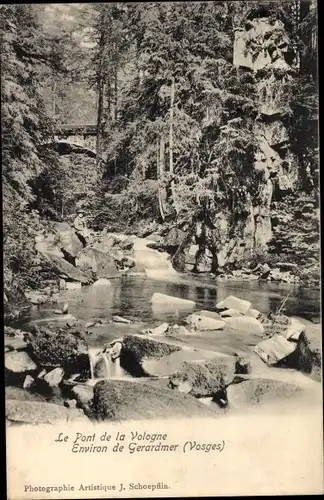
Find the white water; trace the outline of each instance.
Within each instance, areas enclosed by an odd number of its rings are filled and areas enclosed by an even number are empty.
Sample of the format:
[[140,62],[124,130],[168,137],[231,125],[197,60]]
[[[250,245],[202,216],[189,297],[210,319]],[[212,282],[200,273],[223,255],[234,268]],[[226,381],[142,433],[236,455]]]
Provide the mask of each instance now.
[[87,384],[91,385],[95,383],[100,380],[113,379],[124,379],[127,375],[127,374],[120,364],[120,358],[112,359],[111,354],[100,349],[96,348],[89,348],[90,371],[91,377]]
[[137,266],[142,267],[148,277],[154,279],[164,279],[168,276],[177,276],[178,273],[173,269],[169,254],[165,252],[161,252],[147,247],[147,244],[152,241],[147,238],[143,238],[133,237],[134,245],[134,255]]

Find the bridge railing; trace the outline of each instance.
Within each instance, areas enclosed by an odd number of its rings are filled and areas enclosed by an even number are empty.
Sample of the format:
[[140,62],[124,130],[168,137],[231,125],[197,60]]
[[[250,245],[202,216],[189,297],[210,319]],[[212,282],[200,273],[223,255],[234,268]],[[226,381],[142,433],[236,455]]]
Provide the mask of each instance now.
[[96,135],[97,131],[97,126],[94,124],[60,124],[55,127],[55,135],[59,136],[82,135]]

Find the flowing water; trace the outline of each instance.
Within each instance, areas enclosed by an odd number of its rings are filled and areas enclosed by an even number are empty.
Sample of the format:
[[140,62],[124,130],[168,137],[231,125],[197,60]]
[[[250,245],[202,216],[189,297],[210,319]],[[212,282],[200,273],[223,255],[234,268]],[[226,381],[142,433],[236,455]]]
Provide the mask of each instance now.
[[[85,321],[111,320],[114,314],[131,320],[131,325],[112,322],[93,327],[91,334],[87,336],[91,369],[91,377],[87,384],[93,385],[99,380],[110,378],[117,379],[131,378],[140,383],[141,379],[134,379],[121,367],[119,358],[113,359],[108,347],[109,343],[129,333],[137,333],[142,329],[153,328],[165,321],[173,325],[181,322],[188,313],[188,309],[178,309],[171,307],[152,306],[150,299],[155,292],[194,301],[197,309],[205,309],[214,310],[216,303],[231,295],[250,301],[253,307],[265,314],[276,311],[286,297],[285,310],[286,315],[320,320],[320,293],[318,289],[304,288],[299,286],[264,282],[228,281],[217,282],[216,278],[184,275],[166,271],[159,272],[155,280],[144,276],[126,276],[111,280],[111,286],[94,287],[89,286],[74,290],[65,291],[61,296],[62,304],[68,302],[70,314]],[[178,340],[184,343],[182,348],[192,347],[210,351],[216,351],[229,354],[246,352],[261,339],[246,332],[224,330],[216,332],[197,332],[197,335]],[[256,365],[254,369],[258,375],[269,378],[276,378],[301,383],[307,383],[312,389],[314,382],[295,370],[273,369],[268,367],[255,355]],[[59,305],[46,305],[32,308],[18,326],[23,328],[25,324],[46,322],[50,318],[60,321],[65,316],[55,316],[54,311]],[[320,329],[320,325],[308,322],[308,328]],[[206,404],[211,404],[207,397]]]
[[95,384],[98,380],[111,379],[123,379],[126,377],[130,377],[125,370],[121,367],[120,362],[120,358],[113,359],[110,353],[94,347],[89,347],[89,356],[91,377],[89,383],[90,385]]
[[[94,327],[87,339],[89,347],[104,349],[111,341],[122,338],[125,334],[136,333],[148,328],[154,328],[162,322],[167,322],[172,325],[179,324],[190,311],[173,307],[153,306],[150,302],[152,295],[157,292],[172,296],[195,301],[197,309],[215,309],[216,303],[231,294],[251,302],[253,307],[265,314],[276,311],[284,299],[288,296],[285,306],[287,315],[308,318],[320,318],[320,295],[318,290],[290,285],[264,282],[237,282],[232,281],[217,283],[216,279],[176,274],[166,274],[165,281],[160,278],[155,280],[142,276],[126,276],[111,280],[111,286],[94,287],[90,286],[64,292],[61,297],[62,303],[68,302],[70,314],[86,322],[102,320],[108,321],[116,314],[132,321],[131,324],[107,323]],[[248,334],[242,335],[237,331],[230,334],[224,331],[215,336],[214,332],[204,332],[194,338],[184,339],[185,343],[195,344],[196,348],[221,351],[229,353],[256,343],[260,340]],[[31,309],[24,319],[24,323],[41,323],[51,318],[58,321],[65,318],[52,314],[58,306],[49,304]],[[319,328],[319,325],[312,324],[309,320],[309,328]],[[100,361],[104,372],[104,361]]]
[[[285,297],[290,294],[285,304],[286,314],[290,316],[313,317],[320,317],[320,293],[318,289],[312,288],[305,288],[294,285],[268,282],[226,281],[218,282],[212,278],[204,278],[178,274],[155,280],[142,276],[126,276],[111,280],[111,287],[83,287],[78,290],[65,291],[62,295],[62,302],[69,302],[69,313],[83,320],[88,321],[94,318],[109,318],[113,315],[119,315],[137,322],[149,323],[155,320],[166,321],[173,321],[187,314],[187,311],[172,311],[151,307],[150,300],[153,294],[157,292],[172,296],[195,301],[198,308],[214,309],[217,302],[223,300],[229,295],[234,295],[251,302],[253,307],[264,313],[275,312]],[[52,315],[57,306],[45,305],[38,308],[36,307],[30,310],[24,321],[46,318]]]

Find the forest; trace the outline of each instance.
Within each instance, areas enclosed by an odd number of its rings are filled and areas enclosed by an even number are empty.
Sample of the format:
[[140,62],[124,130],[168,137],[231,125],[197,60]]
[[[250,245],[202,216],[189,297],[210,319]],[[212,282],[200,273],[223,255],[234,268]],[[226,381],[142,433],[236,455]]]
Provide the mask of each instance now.
[[[182,271],[217,273],[247,265],[289,263],[296,266],[300,279],[317,284],[319,279],[319,210],[317,17],[313,2],[306,1],[243,1],[64,4],[14,4],[1,6],[1,92],[4,289],[8,302],[18,302],[26,290],[39,289],[52,272],[35,249],[35,236],[50,230],[56,222],[71,221],[78,209],[84,210],[90,228],[95,232],[104,230],[141,236],[156,232],[164,238],[165,247],[169,248],[174,267]],[[95,125],[95,146],[93,156],[76,154],[63,155],[54,147],[56,130],[64,124]]]

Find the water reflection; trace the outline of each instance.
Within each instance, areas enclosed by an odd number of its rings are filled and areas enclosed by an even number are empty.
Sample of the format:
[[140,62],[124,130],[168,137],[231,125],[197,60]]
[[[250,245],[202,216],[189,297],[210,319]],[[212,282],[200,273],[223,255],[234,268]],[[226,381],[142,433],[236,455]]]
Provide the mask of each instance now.
[[[311,315],[318,316],[320,312],[320,295],[319,290],[283,284],[254,282],[225,282],[217,283],[211,279],[184,276],[180,275],[170,281],[157,281],[144,277],[123,277],[112,281],[112,287],[83,287],[79,290],[66,291],[62,299],[69,302],[69,312],[79,318],[85,320],[92,318],[106,318],[116,314],[135,320],[144,321],[150,321],[154,319],[169,320],[177,320],[188,311],[169,311],[160,307],[152,308],[149,300],[155,292],[195,301],[198,308],[213,309],[217,302],[232,294],[251,302],[253,306],[264,313],[275,312],[289,292],[291,292],[285,304],[286,314],[304,316]],[[53,305],[31,310],[28,319],[46,317],[53,314]]]

